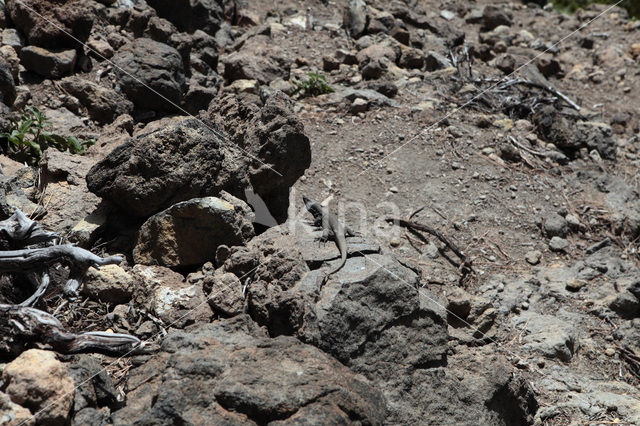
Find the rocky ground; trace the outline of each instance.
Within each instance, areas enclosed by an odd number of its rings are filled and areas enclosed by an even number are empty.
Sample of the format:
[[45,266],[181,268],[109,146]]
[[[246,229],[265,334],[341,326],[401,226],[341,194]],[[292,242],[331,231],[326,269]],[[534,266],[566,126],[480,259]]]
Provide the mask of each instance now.
[[[97,331],[134,336],[145,343],[107,355],[86,347],[81,355],[44,339],[46,328],[27,331],[8,313],[36,291],[30,274],[6,272],[0,284],[0,424],[349,424],[640,424],[640,276],[638,246],[640,222],[637,169],[640,158],[640,25],[621,8],[597,5],[568,16],[533,2],[344,1],[269,1],[67,0],[7,0],[0,18],[0,130],[9,133],[25,108],[36,107],[47,115],[53,133],[96,142],[81,156],[49,148],[33,168],[11,159],[8,142],[3,142],[0,219],[8,219],[17,207],[59,237],[101,256],[123,255],[124,262],[88,269],[77,292],[67,285],[78,273],[68,258],[47,266],[50,288],[32,307],[53,314],[70,334]],[[302,205],[303,194],[324,202],[360,234],[349,239],[347,265],[325,281],[325,272],[339,263],[334,243],[318,244],[303,222],[311,218]],[[438,231],[417,233],[386,221],[388,216],[405,219],[422,207],[410,220]],[[1,225],[3,250],[25,248]]]

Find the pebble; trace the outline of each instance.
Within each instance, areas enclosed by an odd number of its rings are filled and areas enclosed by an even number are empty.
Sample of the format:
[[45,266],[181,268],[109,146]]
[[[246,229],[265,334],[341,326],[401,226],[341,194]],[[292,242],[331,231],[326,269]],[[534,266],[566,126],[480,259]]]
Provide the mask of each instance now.
[[604,352],[608,357],[610,357],[614,356],[616,352],[615,348],[611,347],[607,347]]
[[447,10],[443,10],[440,12],[440,16],[446,20],[450,21],[450,20],[454,19],[456,15],[455,14],[454,12]]
[[539,250],[530,250],[532,251],[528,251],[525,255],[525,259],[529,264],[533,265],[537,265],[540,261],[541,260],[542,254]]
[[389,191],[393,193],[398,193],[399,191],[397,187],[395,186],[391,186],[393,187],[389,188]]
[[566,290],[575,292],[580,290],[586,283],[584,281],[575,279],[574,280],[568,281],[565,285]]
[[550,240],[549,245],[550,250],[557,252],[565,251],[567,250],[569,246],[569,242],[565,239],[555,236]]

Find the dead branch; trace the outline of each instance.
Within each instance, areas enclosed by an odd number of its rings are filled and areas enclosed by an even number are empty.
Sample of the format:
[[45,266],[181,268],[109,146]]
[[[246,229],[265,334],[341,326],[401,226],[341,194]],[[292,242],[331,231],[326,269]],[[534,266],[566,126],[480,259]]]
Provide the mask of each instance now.
[[16,208],[14,214],[6,220],[0,221],[0,239],[12,246],[25,246],[47,242],[51,241],[59,237],[58,234],[46,231],[36,222],[30,219],[20,210]]
[[0,353],[15,353],[21,351],[24,346],[35,343],[42,343],[50,345],[54,350],[65,354],[95,352],[111,355],[118,355],[147,353],[152,350],[151,346],[132,335],[103,332],[86,332],[78,334],[66,331],[60,322],[53,315],[34,308],[14,305],[0,304]]
[[387,217],[384,221],[414,230],[426,232],[436,237],[461,259],[461,264],[459,266],[463,275],[473,271],[472,266],[472,261],[452,242],[437,230],[429,226],[411,221],[397,218]]
[[22,272],[32,270],[39,270],[46,266],[57,263],[61,263],[70,267],[71,271],[69,278],[64,288],[64,293],[68,296],[73,297],[77,296],[77,291],[85,274],[89,267],[96,267],[111,264],[117,264],[123,261],[123,258],[119,256],[100,257],[84,249],[68,244],[47,247],[17,250],[0,251],[0,272],[14,272],[18,271]]
[[507,87],[515,85],[523,85],[532,87],[540,89],[549,93],[556,97],[561,99],[571,107],[577,111],[582,110],[579,106],[565,95],[553,87],[549,86],[536,82],[535,82],[518,78],[498,84],[497,89],[500,90],[506,89]]

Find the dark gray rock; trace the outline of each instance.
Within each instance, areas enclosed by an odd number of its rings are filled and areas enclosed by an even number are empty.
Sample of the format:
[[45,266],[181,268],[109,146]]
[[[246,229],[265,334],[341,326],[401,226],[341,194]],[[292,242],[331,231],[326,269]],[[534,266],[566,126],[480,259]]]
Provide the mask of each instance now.
[[[397,424],[416,424],[428,416],[433,424],[464,423],[470,414],[480,424],[513,424],[530,422],[537,408],[535,398],[525,382],[514,378],[508,362],[489,348],[476,359],[460,359],[458,367],[452,368],[448,354],[446,313],[434,294],[416,288],[417,276],[390,256],[381,254],[378,246],[360,238],[348,238],[349,257],[345,266],[322,285],[324,274],[340,260],[336,246],[318,247],[313,234],[296,231],[295,237],[283,230],[284,225],[269,230],[252,240],[247,247],[233,248],[215,274],[218,278],[231,273],[239,278],[254,265],[259,265],[247,290],[248,313],[273,336],[293,335],[335,357],[355,372],[362,373],[382,390],[388,402],[389,416],[385,422]],[[234,293],[241,290],[239,280],[226,279],[235,285]],[[474,315],[481,311],[473,306]]]
[[590,150],[596,150],[602,158],[612,160],[616,158],[617,152],[617,141],[612,128],[604,123],[596,122],[585,122],[579,121],[572,123],[566,118],[557,112],[553,106],[549,105],[541,107],[533,116],[532,121],[536,126],[539,136],[544,140],[552,143],[562,150],[568,151],[569,154],[573,154],[583,148]]
[[552,214],[545,217],[543,227],[543,231],[546,236],[550,238],[556,236],[563,238],[567,235],[569,229],[568,227],[568,223],[565,218],[557,214]]
[[66,366],[76,385],[75,391],[73,411],[77,412],[89,407],[94,408],[106,406],[116,408],[118,404],[118,392],[112,382],[111,378],[94,357],[90,355],[75,355]]
[[171,124],[148,134],[144,134],[121,145],[93,167],[87,174],[87,183],[90,191],[114,203],[130,215],[148,217],[178,202],[198,197],[218,194],[220,190],[225,189],[232,193],[239,194],[244,179],[241,162],[236,161],[238,153],[231,152],[226,140],[197,119],[189,118]]
[[286,221],[289,202],[289,189],[310,165],[311,157],[310,144],[301,122],[292,112],[293,104],[290,98],[281,92],[275,91],[264,100],[264,105],[261,109],[254,104],[239,100],[236,96],[228,95],[217,101],[211,103],[206,115],[228,134],[231,141],[245,150],[235,154],[251,165],[246,171],[253,190],[266,204],[272,216],[280,223]]
[[425,58],[424,57],[425,69],[427,71],[435,71],[441,69],[447,68],[452,66],[450,60],[445,57],[434,51],[429,51]]
[[139,367],[133,368],[130,374],[127,405],[112,414],[113,425],[139,423],[150,424],[169,423],[262,424],[279,421],[285,423],[382,424],[386,417],[384,398],[378,390],[344,366],[316,348],[289,337],[269,338],[246,314],[231,319],[193,326],[183,331],[172,332],[164,339],[161,351]]
[[509,11],[502,7],[494,5],[488,5],[484,7],[481,20],[482,26],[482,30],[489,31],[501,25],[510,26],[512,22],[513,16]]
[[98,84],[80,77],[72,76],[64,79],[60,82],[62,87],[70,94],[78,99],[82,105],[86,107],[90,118],[101,124],[111,123],[119,116],[123,114],[130,114],[133,110],[133,105],[130,101],[111,89],[103,87]]
[[578,122],[576,125],[575,137],[576,143],[590,150],[595,149],[604,159],[615,160],[617,153],[617,140],[611,127],[605,123],[597,122]]
[[55,49],[49,50],[35,46],[26,46],[21,51],[20,56],[21,64],[28,70],[48,78],[57,79],[71,73],[75,67],[76,59],[76,50],[63,50]]
[[138,233],[136,245],[133,252],[134,261],[138,264],[157,264],[170,267],[177,267],[197,265],[213,259],[219,245],[245,245],[255,235],[252,224],[253,214],[247,204],[223,191],[220,198],[213,197],[197,198],[178,203],[148,219],[143,225]]
[[266,84],[278,78],[288,79],[291,66],[291,61],[284,50],[269,37],[264,35],[257,35],[247,40],[243,45],[241,49],[223,58],[225,79],[230,82],[240,79],[257,80],[262,84]]
[[120,86],[129,99],[134,103],[136,107],[155,110],[175,110],[174,104],[180,104],[186,87],[185,74],[182,58],[178,51],[172,47],[146,38],[139,38],[122,46],[115,54],[112,60],[117,65],[116,74]]
[[80,47],[75,39],[79,40],[81,43],[86,41],[91,31],[95,17],[94,11],[83,0],[73,0],[62,2],[55,0],[7,0],[6,7],[8,14],[14,24],[26,37],[29,44],[42,47],[55,49]]
[[235,7],[235,1],[221,0],[197,0],[181,1],[177,2],[173,0],[148,0],[147,4],[153,8],[159,16],[171,22],[181,31],[192,33],[199,29],[204,31],[209,34],[214,34],[220,29],[225,17],[225,12],[232,14]]
[[10,65],[2,58],[0,56],[0,102],[8,106],[12,106],[17,96],[15,82],[12,74]]

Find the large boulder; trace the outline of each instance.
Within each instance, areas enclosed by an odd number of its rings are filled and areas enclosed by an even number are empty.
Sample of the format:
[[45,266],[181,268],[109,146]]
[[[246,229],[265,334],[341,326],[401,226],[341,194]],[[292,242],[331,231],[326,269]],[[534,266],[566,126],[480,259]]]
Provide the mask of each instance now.
[[279,222],[286,221],[289,202],[289,189],[311,164],[311,153],[309,139],[305,134],[303,124],[293,113],[293,103],[290,98],[281,92],[275,92],[267,97],[262,109],[249,102],[240,101],[236,96],[228,95],[217,102],[212,102],[206,115],[228,134],[230,140],[245,150],[236,155],[245,155],[245,160],[251,163],[247,173],[253,190],[266,204],[272,216]]
[[21,50],[20,56],[21,64],[28,70],[48,78],[57,79],[71,73],[75,67],[77,56],[76,51],[72,49],[65,50],[57,49],[47,49],[35,46],[27,46]]
[[111,89],[106,88],[98,84],[80,77],[73,76],[65,78],[61,82],[61,86],[70,94],[78,99],[82,105],[86,107],[90,118],[101,124],[112,123],[119,115],[133,112],[133,104],[128,100],[118,93]]
[[48,48],[79,47],[77,40],[81,43],[86,41],[91,31],[95,17],[93,10],[88,6],[88,2],[81,0],[69,0],[65,1],[55,0],[6,0],[6,9],[10,18],[15,25],[26,37],[29,44]]
[[133,368],[130,374],[127,405],[112,414],[113,425],[138,423],[143,424],[177,423],[198,424],[264,424],[272,422],[295,424],[348,424],[382,424],[386,417],[384,398],[379,391],[365,380],[323,352],[294,338],[283,336],[272,339],[246,315],[207,324],[198,324],[181,331],[173,331],[163,341],[161,351],[140,367]]
[[36,349],[29,349],[3,368],[1,390],[9,396],[13,402],[31,410],[32,414],[38,413],[37,418],[38,424],[59,425],[65,425],[73,402],[74,390],[74,381],[63,363],[57,360],[53,352]]
[[148,0],[147,3],[156,10],[159,16],[166,19],[175,25],[181,31],[192,33],[196,30],[200,29],[210,34],[215,34],[220,28],[225,18],[225,10],[230,15],[235,8],[235,1],[223,0]]
[[119,146],[89,171],[86,178],[89,189],[96,194],[112,202],[123,209],[126,213],[134,216],[147,217],[167,208],[176,203],[203,196],[218,195],[223,188],[233,194],[241,194],[246,183],[241,161],[237,161],[237,153],[230,151],[233,147],[216,132],[196,118],[186,118],[172,123],[158,130],[142,135]]
[[170,267],[177,267],[197,265],[213,259],[219,245],[243,245],[255,235],[252,224],[253,215],[248,205],[223,191],[221,198],[212,197],[198,198],[178,203],[148,219],[143,225],[138,233],[137,242],[133,252],[134,260],[137,264],[157,264]]
[[[530,424],[537,408],[535,398],[525,381],[517,377],[505,357],[490,347],[475,356],[475,351],[466,359],[458,358],[454,365],[447,354],[451,353],[444,302],[431,292],[418,288],[418,276],[375,244],[357,237],[347,239],[349,257],[344,267],[325,282],[325,272],[340,262],[336,246],[318,248],[311,235],[288,224],[271,228],[244,246],[218,251],[215,261],[221,266],[214,272],[203,270],[203,286],[215,310],[226,315],[238,315],[245,277],[251,275],[252,279],[246,287],[246,305],[250,316],[273,336],[290,335],[315,346],[339,360],[354,372],[362,374],[383,391],[390,415],[385,421],[395,424],[418,424],[428,417],[431,424],[466,423],[471,415],[479,424]],[[231,298],[217,297],[220,292],[235,295]]]
[[175,110],[175,104],[181,104],[186,86],[185,73],[181,55],[174,47],[146,38],[139,38],[124,45],[117,51],[112,59],[116,66],[116,74],[119,85],[130,100],[139,108],[157,110]]
[[291,61],[284,50],[269,37],[264,35],[257,35],[248,39],[239,50],[223,58],[222,61],[225,65],[224,72],[224,76],[226,80],[231,82],[239,79],[252,80],[256,80],[263,84],[268,84],[272,81],[278,78],[288,79],[291,66]]

